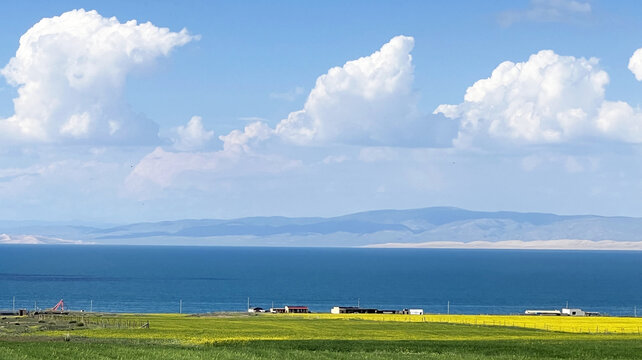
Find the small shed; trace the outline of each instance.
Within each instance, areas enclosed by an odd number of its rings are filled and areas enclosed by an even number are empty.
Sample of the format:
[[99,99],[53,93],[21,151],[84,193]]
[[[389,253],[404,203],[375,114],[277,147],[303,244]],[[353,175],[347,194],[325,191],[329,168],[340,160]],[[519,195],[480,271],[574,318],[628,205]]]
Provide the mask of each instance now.
[[251,313],[262,313],[266,311],[263,308],[259,307],[256,307],[248,309],[248,312]]
[[286,312],[285,308],[270,308],[269,311],[271,313],[284,313]]

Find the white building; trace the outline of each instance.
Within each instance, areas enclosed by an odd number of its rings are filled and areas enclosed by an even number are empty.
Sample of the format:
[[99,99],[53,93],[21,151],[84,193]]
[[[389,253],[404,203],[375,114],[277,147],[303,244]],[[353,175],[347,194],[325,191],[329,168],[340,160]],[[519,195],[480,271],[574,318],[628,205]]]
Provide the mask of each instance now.
[[562,315],[571,316],[586,316],[586,312],[580,309],[574,308],[563,308],[562,311]]
[[409,316],[410,315],[423,315],[424,313],[423,309],[408,309]]

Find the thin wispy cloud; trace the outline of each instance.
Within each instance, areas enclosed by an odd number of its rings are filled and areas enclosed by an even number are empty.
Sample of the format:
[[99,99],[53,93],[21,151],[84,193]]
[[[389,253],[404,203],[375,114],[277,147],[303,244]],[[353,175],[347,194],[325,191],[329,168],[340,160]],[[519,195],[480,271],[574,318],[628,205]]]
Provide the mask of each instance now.
[[283,92],[276,92],[270,93],[270,98],[275,99],[289,101],[294,101],[305,93],[305,89],[302,86],[298,86],[293,89],[289,91]]
[[524,22],[566,22],[586,19],[591,14],[592,10],[590,3],[584,1],[570,0],[531,0],[529,8],[524,9],[508,10],[499,14],[498,19],[500,25],[507,27],[515,23]]
[[255,122],[259,121],[262,122],[266,122],[264,121],[268,120],[262,117],[254,116],[248,116],[244,117],[239,117],[238,120],[246,122]]
[[326,157],[321,161],[325,164],[339,164],[349,160],[349,157],[345,155],[330,155]]

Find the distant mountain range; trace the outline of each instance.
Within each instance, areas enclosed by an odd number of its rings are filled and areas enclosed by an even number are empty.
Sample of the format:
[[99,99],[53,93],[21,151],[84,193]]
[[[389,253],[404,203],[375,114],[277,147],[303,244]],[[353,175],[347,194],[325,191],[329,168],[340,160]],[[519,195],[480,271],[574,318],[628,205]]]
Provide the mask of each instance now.
[[370,211],[328,218],[251,217],[227,220],[205,219],[139,223],[117,226],[77,226],[70,224],[27,222],[0,222],[0,243],[79,243],[149,245],[214,245],[237,246],[332,246],[484,248],[613,249],[642,249],[642,218],[583,215],[565,216],[545,213],[493,212],[472,211],[450,207],[432,207],[423,209]]

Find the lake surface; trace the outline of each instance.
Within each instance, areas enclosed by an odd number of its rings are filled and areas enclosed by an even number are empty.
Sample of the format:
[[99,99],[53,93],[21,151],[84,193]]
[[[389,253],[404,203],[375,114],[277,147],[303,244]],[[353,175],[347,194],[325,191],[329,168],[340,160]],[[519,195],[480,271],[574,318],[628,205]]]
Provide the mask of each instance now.
[[1,245],[0,250],[0,309],[11,309],[14,296],[17,308],[52,307],[61,297],[72,310],[89,310],[92,302],[94,311],[127,312],[178,312],[180,299],[184,313],[198,313],[214,311],[245,311],[250,296],[251,305],[266,308],[273,306],[304,305],[317,312],[328,312],[334,305],[372,307],[387,309],[422,308],[427,312],[446,313],[450,302],[450,313],[489,313],[498,314],[521,313],[526,309],[559,309],[566,305],[616,315],[633,315],[635,305],[642,310],[642,252],[479,250],[299,248],[191,247]]

